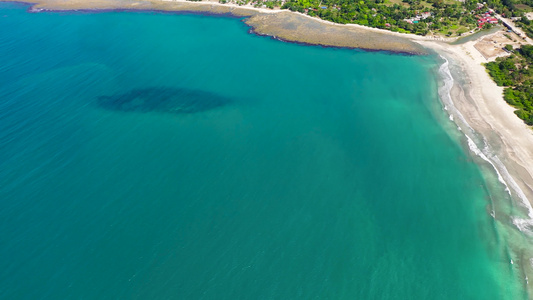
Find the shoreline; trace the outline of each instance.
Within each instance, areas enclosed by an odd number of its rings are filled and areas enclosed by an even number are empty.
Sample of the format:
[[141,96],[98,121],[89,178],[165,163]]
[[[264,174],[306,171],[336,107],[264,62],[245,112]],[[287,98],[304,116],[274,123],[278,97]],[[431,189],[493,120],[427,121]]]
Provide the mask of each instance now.
[[[487,61],[473,45],[484,36],[456,45],[447,43],[458,39],[452,38],[446,40],[395,32],[353,24],[337,24],[306,15],[285,10],[274,10],[210,2],[190,2],[183,0],[151,0],[145,1],[123,0],[74,0],[66,2],[59,0],[7,0],[1,2],[13,2],[31,5],[30,12],[49,11],[86,11],[90,12],[111,11],[153,11],[173,13],[177,12],[240,17],[246,17],[245,24],[250,27],[249,32],[261,36],[266,36],[283,41],[307,45],[316,45],[325,47],[354,48],[370,51],[385,51],[398,54],[420,55],[429,53],[425,49],[429,49],[436,52],[448,61],[453,79],[449,100],[453,106],[448,112],[465,135],[472,155],[488,161],[517,205],[527,218],[516,218],[508,221],[525,234],[533,235],[533,130],[514,114],[514,109],[503,98],[503,87],[498,87],[488,74],[482,64]],[[520,262],[525,274],[533,274],[533,267],[528,258]],[[482,139],[477,145],[473,140],[476,136]],[[458,74],[465,77],[463,83],[457,78]],[[525,277],[528,290],[533,290]]]
[[491,199],[487,211],[498,222],[502,224],[505,231],[513,232],[502,233],[511,250],[510,261],[504,262],[512,268],[518,267],[517,271],[529,295],[533,295],[533,287],[528,278],[533,275],[533,242],[531,238],[533,234],[533,130],[514,114],[515,109],[503,99],[503,88],[496,85],[482,64],[488,61],[473,47],[483,37],[457,45],[435,42],[419,42],[434,51],[445,60],[439,70],[448,69],[447,74],[438,74],[440,80],[451,79],[448,95],[438,95],[446,113],[460,132],[467,151],[477,160],[482,161],[489,171],[496,176],[500,186],[505,188],[508,197]]
[[[457,72],[462,72],[468,82],[463,86],[454,78],[454,86],[451,92],[451,99],[460,116],[453,116],[462,118],[474,132],[481,135],[486,143],[481,150],[495,165],[495,169],[506,181],[507,186],[513,196],[523,201],[524,208],[528,210],[529,217],[533,217],[533,209],[531,201],[533,200],[533,130],[514,114],[515,109],[503,99],[503,87],[499,87],[490,77],[482,63],[487,62],[483,56],[474,47],[476,40],[459,45],[452,45],[435,42],[419,42],[456,64]],[[533,233],[533,223],[523,223],[515,224],[520,229]],[[494,158],[500,159],[501,163]]]
[[144,1],[126,0],[72,0],[67,2],[59,0],[0,0],[0,2],[7,2],[22,3],[30,6],[29,12],[51,11],[56,12],[67,11],[84,12],[121,11],[149,11],[167,13],[191,13],[207,15],[223,15],[246,18],[243,22],[250,27],[252,33],[262,36],[270,36],[281,41],[299,43],[299,44],[341,48],[353,48],[368,51],[384,51],[397,54],[420,55],[428,54],[424,48],[413,41],[415,39],[432,39],[409,34],[395,33],[390,31],[353,24],[337,24],[306,15],[285,10],[274,10],[207,1],[199,2],[192,2],[184,0],[148,0]]

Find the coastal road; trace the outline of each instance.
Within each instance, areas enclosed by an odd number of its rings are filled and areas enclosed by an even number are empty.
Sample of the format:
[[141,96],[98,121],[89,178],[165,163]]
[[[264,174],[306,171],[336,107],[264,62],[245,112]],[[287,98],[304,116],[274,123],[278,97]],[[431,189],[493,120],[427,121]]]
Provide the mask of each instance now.
[[520,28],[515,25],[513,21],[507,18],[505,18],[498,14],[492,10],[490,11],[494,12],[494,16],[498,19],[503,23],[507,24],[510,28],[526,42],[531,45],[533,45],[533,40],[526,35]]

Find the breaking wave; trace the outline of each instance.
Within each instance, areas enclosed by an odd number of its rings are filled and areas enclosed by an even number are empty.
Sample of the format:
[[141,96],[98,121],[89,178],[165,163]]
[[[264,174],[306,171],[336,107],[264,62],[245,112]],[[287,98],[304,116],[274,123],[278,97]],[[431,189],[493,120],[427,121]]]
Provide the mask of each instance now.
[[[458,109],[454,105],[451,95],[451,90],[455,82],[450,70],[449,62],[445,57],[440,56],[444,61],[439,68],[439,75],[444,83],[438,90],[440,99],[449,115],[449,119],[457,125],[458,130],[462,132],[466,138],[469,149],[474,154],[490,164],[495,171],[498,179],[505,187],[505,191],[512,197],[514,196],[520,200],[520,203],[527,211],[528,218],[513,217],[513,223],[520,231],[533,234],[533,208],[524,193],[510,174],[507,169],[488,144],[486,138],[481,136],[472,128]],[[481,147],[474,141],[479,140]],[[495,218],[495,211],[490,214]]]

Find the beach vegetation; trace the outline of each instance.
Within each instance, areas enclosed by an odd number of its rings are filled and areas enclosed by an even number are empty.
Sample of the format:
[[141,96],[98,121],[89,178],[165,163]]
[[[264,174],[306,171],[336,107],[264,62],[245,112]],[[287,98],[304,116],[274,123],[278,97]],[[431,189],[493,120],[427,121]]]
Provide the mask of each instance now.
[[490,62],[485,65],[488,72],[495,82],[500,86],[504,86],[504,99],[511,105],[518,109],[514,113],[529,125],[533,125],[533,68],[529,67],[533,65],[533,45],[524,45],[513,54],[508,57],[499,57],[494,62]]
[[239,5],[251,4],[255,7],[278,8],[286,9],[341,24],[356,24],[404,33],[410,33],[420,35],[431,35],[455,37],[480,29],[489,29],[500,21],[494,17],[496,13],[509,18],[517,17],[517,25],[522,27],[527,34],[533,37],[533,23],[528,18],[524,17],[524,13],[532,10],[533,0],[488,0],[484,1],[472,0],[457,1],[453,0],[283,0],[218,0],[222,3],[235,3]]
[[479,18],[487,12],[480,9],[476,0],[467,0],[463,2],[444,0],[367,0],[363,1],[345,0],[287,0],[281,7],[287,9],[303,13],[341,24],[356,24],[391,30],[391,31],[411,33],[420,35],[435,34],[451,36],[458,36],[473,29],[493,26],[488,23],[479,23]]

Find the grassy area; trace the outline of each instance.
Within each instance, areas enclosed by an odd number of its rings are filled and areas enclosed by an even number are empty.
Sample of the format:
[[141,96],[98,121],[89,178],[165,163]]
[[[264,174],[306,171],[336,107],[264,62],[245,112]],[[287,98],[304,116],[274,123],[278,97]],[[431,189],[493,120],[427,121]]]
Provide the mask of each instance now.
[[421,35],[434,34],[455,35],[469,31],[477,26],[477,20],[471,12],[476,8],[476,0],[468,0],[464,3],[454,0],[387,0],[365,1],[313,0],[286,0],[282,8],[296,11],[338,23],[344,24],[351,23],[403,32],[408,32]]
[[518,9],[526,11],[531,11],[532,9],[531,7],[525,4],[515,4],[515,7]]
[[432,4],[424,1],[421,1],[421,4],[425,9],[430,10],[432,8]]
[[437,32],[442,35],[451,36],[458,36],[463,33],[465,33],[471,30],[471,29],[465,26],[455,24],[455,25],[445,27],[438,31]]
[[409,7],[409,4],[405,2],[404,2],[401,0],[386,0],[384,3],[384,5],[389,6],[389,7],[395,5],[393,4],[397,4],[405,7]]
[[[401,1],[403,0],[385,0],[384,5],[389,6],[389,7],[395,5],[393,4],[397,4],[407,8],[411,6],[406,2]],[[425,9],[429,10],[432,8],[432,4],[425,1],[420,1],[420,3],[423,7]],[[453,3],[453,0],[452,1]]]

